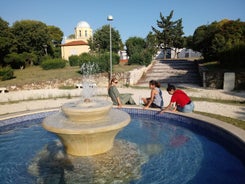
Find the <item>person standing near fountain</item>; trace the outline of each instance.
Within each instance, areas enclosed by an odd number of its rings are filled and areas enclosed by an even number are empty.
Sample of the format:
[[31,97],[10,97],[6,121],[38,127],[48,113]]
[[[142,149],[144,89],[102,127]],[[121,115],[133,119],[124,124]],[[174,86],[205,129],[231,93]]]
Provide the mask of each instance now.
[[121,106],[126,104],[130,105],[134,105],[136,104],[131,95],[131,94],[128,93],[124,94],[120,94],[116,86],[118,84],[118,80],[116,78],[112,78],[110,82],[108,90],[108,94],[110,97],[113,103],[113,105],[117,105],[119,109],[120,108],[123,107]]
[[163,104],[164,104],[162,96],[162,92],[160,88],[160,83],[158,81],[152,80],[149,83],[149,87],[151,90],[151,96],[148,98],[143,98],[141,99],[143,102],[145,106],[144,109],[146,109],[150,107],[151,108],[158,108],[162,109],[163,108]]
[[180,90],[181,89],[176,89],[174,85],[168,84],[167,91],[170,95],[172,95],[169,105],[163,109],[160,113],[163,113],[168,110],[175,111],[176,109],[181,112],[192,112],[194,109],[194,104],[184,91]]

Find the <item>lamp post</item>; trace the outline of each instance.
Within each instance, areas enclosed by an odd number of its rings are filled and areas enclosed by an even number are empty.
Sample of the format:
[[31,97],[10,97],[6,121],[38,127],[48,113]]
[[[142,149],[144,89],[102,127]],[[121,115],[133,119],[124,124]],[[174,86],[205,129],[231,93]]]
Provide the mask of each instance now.
[[[112,45],[111,30],[111,24],[109,24],[110,28],[110,74],[109,79],[111,82],[112,76]],[[113,16],[112,15],[108,15],[107,20],[109,21],[113,21]]]

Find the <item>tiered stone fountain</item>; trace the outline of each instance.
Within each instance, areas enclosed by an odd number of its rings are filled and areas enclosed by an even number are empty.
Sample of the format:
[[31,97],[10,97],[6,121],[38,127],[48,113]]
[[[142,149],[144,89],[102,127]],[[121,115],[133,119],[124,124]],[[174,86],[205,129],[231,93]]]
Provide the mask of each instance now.
[[125,112],[116,109],[112,109],[112,103],[108,101],[97,100],[95,101],[86,100],[84,101],[67,103],[62,106],[61,111],[44,119],[43,124],[42,124],[45,129],[56,134],[61,140],[65,148],[67,153],[72,155],[79,156],[85,156],[94,155],[106,152],[113,147],[114,139],[118,132],[130,122],[130,116]]
[[115,137],[120,130],[124,127],[129,124],[130,120],[130,116],[125,112],[116,109],[112,109],[112,104],[110,101],[94,100],[90,97],[94,92],[94,85],[91,85],[91,80],[89,75],[94,67],[93,65],[86,65],[81,68],[82,72],[86,74],[83,83],[83,94],[84,100],[69,103],[65,104],[61,107],[61,111],[44,119],[43,124],[42,124],[45,129],[56,134],[61,140],[68,154],[78,156],[86,156],[100,154],[106,152],[112,148],[114,141]]

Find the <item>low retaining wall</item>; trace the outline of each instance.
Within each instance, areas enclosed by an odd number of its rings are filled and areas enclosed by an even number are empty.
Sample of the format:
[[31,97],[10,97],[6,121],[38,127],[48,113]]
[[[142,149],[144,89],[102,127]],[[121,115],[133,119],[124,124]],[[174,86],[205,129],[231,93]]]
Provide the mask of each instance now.
[[[224,75],[229,71],[208,71],[205,67],[199,66],[199,72],[202,79],[203,87],[208,88],[219,89],[223,89],[224,85]],[[235,73],[234,89],[245,89],[245,71],[236,71],[232,73]]]
[[147,66],[143,66],[135,69],[129,72],[130,73],[129,76],[129,85],[134,85],[138,83],[138,82],[141,78],[147,71],[148,70],[151,68],[153,63],[151,63],[151,64],[146,67]]

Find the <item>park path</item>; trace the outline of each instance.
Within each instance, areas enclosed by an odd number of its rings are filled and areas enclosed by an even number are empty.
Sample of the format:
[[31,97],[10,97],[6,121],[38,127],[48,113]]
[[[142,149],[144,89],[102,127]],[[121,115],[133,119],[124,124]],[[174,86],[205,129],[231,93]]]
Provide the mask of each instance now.
[[[43,90],[29,90],[13,92],[8,93],[0,94],[0,119],[8,117],[12,114],[35,111],[38,110],[46,110],[48,109],[59,108],[61,105],[70,101],[79,100],[81,93],[81,89],[64,90],[54,89],[47,89]],[[224,116],[242,120],[245,121],[245,91],[233,92],[227,92],[223,90],[210,90],[202,88],[195,88],[186,88],[185,90],[189,96],[223,100],[232,100],[244,102],[238,105],[233,105],[221,103],[217,103],[204,101],[194,101],[195,105],[195,110],[198,111],[221,115]],[[149,89],[124,88],[119,88],[120,93],[131,93],[138,107],[139,97],[147,97],[151,94]],[[104,87],[98,89],[98,97],[106,100],[110,100],[107,96],[107,89]],[[164,103],[165,107],[169,102],[171,97],[163,88],[163,93]]]

